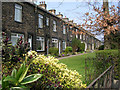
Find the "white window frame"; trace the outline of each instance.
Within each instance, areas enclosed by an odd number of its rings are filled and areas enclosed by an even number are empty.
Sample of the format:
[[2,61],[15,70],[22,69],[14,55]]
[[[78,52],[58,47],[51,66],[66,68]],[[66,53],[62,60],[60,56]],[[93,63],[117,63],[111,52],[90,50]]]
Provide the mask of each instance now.
[[85,34],[83,34],[83,40],[85,40]]
[[28,40],[28,41],[30,45],[30,49],[32,50],[32,35],[29,35]]
[[82,35],[80,33],[80,39],[82,39]]
[[56,31],[57,27],[57,23],[54,19],[53,21],[53,31],[56,32],[57,30]]
[[38,15],[38,26],[39,28],[43,28],[43,15],[39,14]]
[[22,22],[22,6],[18,4],[15,4],[15,18],[14,16],[15,21],[20,22]]
[[52,43],[56,43],[57,45],[56,49],[57,47],[58,49],[58,39],[54,38],[52,38]]
[[63,50],[67,49],[66,48],[66,42],[64,40],[62,43],[62,46],[65,45],[64,48],[62,47]]
[[72,38],[73,36],[71,33],[70,37]]
[[44,47],[40,50],[37,49],[37,51],[44,51],[45,49],[45,38],[44,37],[40,37],[38,35],[36,40],[38,41],[42,41],[44,43],[40,43],[44,45],[40,45]]
[[0,46],[2,43],[2,38],[3,40],[2,34],[0,34]]
[[77,32],[78,30],[76,28],[76,38],[78,38],[78,33]]
[[16,42],[16,44],[14,44],[12,43],[12,44],[13,46],[17,44],[17,41],[22,35],[23,41],[24,43],[24,34],[16,33],[11,33],[11,43],[12,41],[12,38],[17,38],[15,42]]
[[46,25],[49,26],[49,19],[50,18],[46,17]]
[[70,28],[70,37],[72,38],[73,37],[72,32],[73,27],[71,25]]
[[72,30],[72,26],[70,26],[70,30]]
[[66,27],[67,26],[63,25],[63,34],[66,34]]
[[94,38],[92,36],[92,43],[94,43]]
[[68,26],[66,31],[68,32],[69,31],[69,27]]
[[89,39],[87,34],[86,37],[87,42]]

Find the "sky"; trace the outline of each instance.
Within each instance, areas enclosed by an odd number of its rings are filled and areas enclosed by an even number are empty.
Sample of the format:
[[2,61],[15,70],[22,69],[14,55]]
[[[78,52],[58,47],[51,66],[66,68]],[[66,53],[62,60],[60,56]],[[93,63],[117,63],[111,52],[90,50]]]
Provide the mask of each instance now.
[[[64,15],[62,16],[65,17],[69,18],[69,20],[73,20],[74,23],[81,24],[83,20],[84,15],[86,12],[90,12],[94,13],[94,12],[91,6],[88,5],[88,1],[91,1],[93,3],[96,1],[100,1],[96,4],[98,5],[102,5],[102,1],[104,0],[56,0],[58,1],[54,0],[44,0],[47,5],[47,10],[54,9],[56,10],[56,14],[60,13],[59,12]],[[113,5],[118,6],[118,1],[120,0],[109,0],[109,6]],[[103,41],[104,36],[102,35],[97,36],[95,37],[98,38],[98,39]],[[42,0],[37,0],[37,5],[38,3],[39,2]]]

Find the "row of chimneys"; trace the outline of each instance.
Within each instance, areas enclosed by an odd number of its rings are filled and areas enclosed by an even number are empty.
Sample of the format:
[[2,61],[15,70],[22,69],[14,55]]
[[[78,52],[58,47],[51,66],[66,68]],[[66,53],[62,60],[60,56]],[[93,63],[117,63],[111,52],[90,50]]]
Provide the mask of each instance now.
[[[64,19],[63,16],[59,11],[59,14],[56,15],[56,10],[55,9],[51,9],[50,11],[49,9],[49,12],[64,20],[65,21],[70,23],[71,24],[75,25],[76,27],[77,23],[73,23],[73,20],[70,20],[69,22],[69,18],[66,18],[66,15]],[[47,7],[46,3],[44,2],[46,1],[41,1],[39,5],[38,6],[44,9],[48,8]]]

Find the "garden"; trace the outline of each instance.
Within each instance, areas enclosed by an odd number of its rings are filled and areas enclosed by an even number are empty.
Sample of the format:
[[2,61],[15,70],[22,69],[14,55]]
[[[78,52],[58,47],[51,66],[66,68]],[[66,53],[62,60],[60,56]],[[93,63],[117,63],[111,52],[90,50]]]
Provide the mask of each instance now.
[[[59,54],[59,51],[58,48],[55,47],[53,47],[49,49],[49,55],[48,56],[53,56],[57,58],[60,57],[70,56],[70,55],[77,55],[77,54],[84,53],[84,50],[85,50],[85,44],[84,43],[81,43],[81,41],[75,38],[72,39],[71,46],[67,46],[66,49],[61,54]],[[72,46],[72,47],[71,47]]]
[[[30,51],[28,42],[23,43],[23,41],[22,37],[19,38],[16,45],[12,46],[11,42],[8,37],[7,38],[5,34],[3,31],[2,54],[3,52],[2,59],[3,57],[2,66],[2,90],[17,89],[35,89],[44,89],[48,88],[52,89],[71,88],[77,88],[75,89],[85,88],[96,78],[103,72],[111,65],[114,63],[115,66],[114,71],[114,79],[120,80],[119,79],[120,75],[119,71],[120,67],[119,62],[119,54],[118,50],[102,50],[103,46],[98,47],[101,50],[91,53],[87,53],[87,54],[70,57],[64,59],[58,60],[55,56],[61,57],[58,54],[58,50],[54,47],[50,49],[50,51],[51,55],[41,55],[34,51]],[[77,51],[83,53],[84,49],[84,44],[81,44],[81,42],[76,40],[77,39],[73,39],[72,44],[73,42],[72,47],[67,47],[62,55],[64,57],[68,55],[66,54],[74,53],[74,55]],[[77,42],[76,44],[74,43]]]
[[85,79],[85,60],[87,57],[91,57],[91,58],[95,57],[95,52],[93,53],[88,53],[83,55],[75,56],[67,58],[61,59],[60,62],[66,64],[67,65],[69,69],[75,70],[81,75],[82,75],[81,81],[82,80],[84,83]]
[[51,89],[70,88],[85,88],[86,86],[87,85],[83,83],[82,79],[82,75],[79,74],[76,70],[70,69],[68,68],[66,64],[61,63],[58,59],[52,56],[39,55],[38,53],[34,51],[30,51],[28,42],[25,42],[24,44],[22,37],[19,38],[16,45],[14,46],[12,46],[11,42],[4,32],[3,33],[2,52],[3,53],[2,56],[3,59],[2,64],[2,90],[19,89],[32,89],[34,90],[34,88],[37,89],[43,89],[47,88]]

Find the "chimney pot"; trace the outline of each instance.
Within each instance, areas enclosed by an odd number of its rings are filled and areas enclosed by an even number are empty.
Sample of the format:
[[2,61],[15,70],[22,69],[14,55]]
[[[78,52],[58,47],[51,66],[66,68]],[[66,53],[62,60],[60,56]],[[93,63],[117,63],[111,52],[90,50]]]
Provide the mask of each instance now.
[[63,18],[63,16],[59,11],[59,15],[58,13],[57,17],[62,18]]
[[69,23],[72,24],[73,24],[73,20],[70,20]]
[[41,8],[46,9],[47,5],[46,6],[45,1],[41,1],[39,5],[39,7],[43,7]]
[[66,15],[65,18],[62,19],[67,22],[69,21],[69,18],[66,18]]
[[55,9],[52,9],[48,11],[55,15],[56,14],[56,10]]

